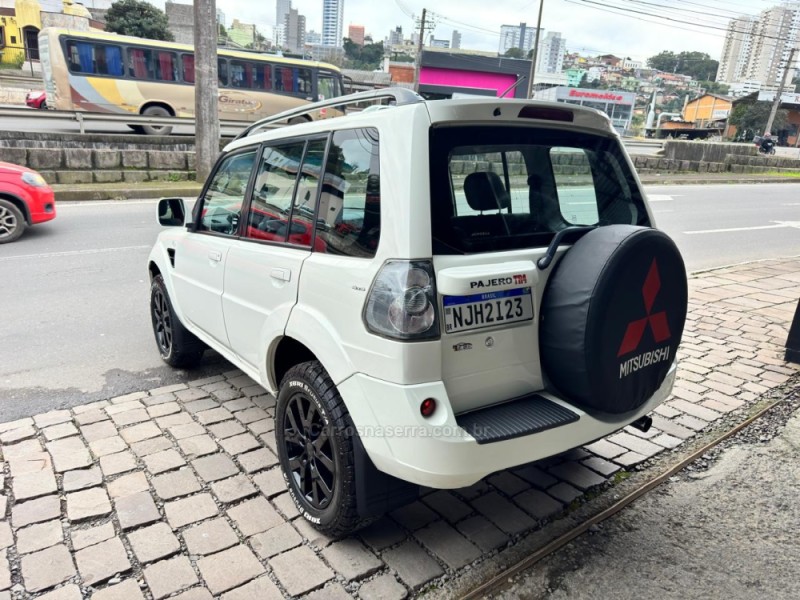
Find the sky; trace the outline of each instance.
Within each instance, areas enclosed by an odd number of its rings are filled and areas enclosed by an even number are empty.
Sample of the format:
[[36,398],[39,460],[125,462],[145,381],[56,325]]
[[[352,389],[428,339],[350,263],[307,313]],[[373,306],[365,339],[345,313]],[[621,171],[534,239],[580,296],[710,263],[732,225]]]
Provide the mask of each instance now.
[[[643,60],[664,50],[679,51],[703,51],[718,61],[722,49],[725,27],[729,19],[740,14],[752,14],[778,4],[780,0],[543,0],[542,28],[546,31],[558,31],[566,40],[568,50],[589,54],[611,54]],[[539,0],[435,0],[344,0],[344,36],[349,24],[363,25],[376,41],[383,40],[395,26],[402,26],[405,37],[410,37],[416,21],[409,15],[420,16],[424,7],[434,13],[434,37],[450,40],[454,28],[462,33],[462,48],[496,52],[499,46],[499,31],[502,24],[517,25],[522,22],[535,27],[539,8]],[[270,39],[275,21],[275,0],[256,2],[249,0],[217,0],[217,6],[226,14],[228,25],[235,18],[248,23],[254,23]],[[321,31],[322,0],[292,0],[292,6],[305,16],[307,30]],[[163,9],[164,0],[149,0]],[[93,0],[84,0],[90,7]],[[616,12],[611,6],[620,6]]]

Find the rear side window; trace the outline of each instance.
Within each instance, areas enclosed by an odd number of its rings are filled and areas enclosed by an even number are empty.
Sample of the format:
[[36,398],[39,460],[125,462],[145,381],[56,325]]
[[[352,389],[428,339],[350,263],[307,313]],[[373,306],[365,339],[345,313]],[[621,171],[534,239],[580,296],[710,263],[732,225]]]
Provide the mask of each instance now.
[[557,231],[574,225],[649,224],[641,194],[616,139],[582,133],[521,127],[448,127],[432,130],[430,151],[431,177],[431,202],[434,251],[438,254],[468,253],[515,249],[547,245]]
[[294,192],[306,142],[301,141],[274,147],[266,147],[263,152],[253,191],[245,236],[254,239],[284,243],[290,241],[300,244],[309,244],[312,233],[309,228],[296,225],[293,230],[289,229],[290,214]]
[[359,257],[373,257],[376,251],[380,236],[380,179],[378,130],[371,128],[336,131],[332,137],[320,197],[317,224],[317,238],[321,242],[315,245],[315,250],[335,254]]

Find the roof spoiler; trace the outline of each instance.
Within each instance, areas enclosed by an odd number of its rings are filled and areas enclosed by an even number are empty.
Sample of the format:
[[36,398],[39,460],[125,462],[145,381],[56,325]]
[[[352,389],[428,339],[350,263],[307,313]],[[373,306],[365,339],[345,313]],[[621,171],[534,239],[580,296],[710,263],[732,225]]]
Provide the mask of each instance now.
[[420,95],[406,88],[396,87],[370,91],[360,92],[309,104],[282,112],[272,116],[261,119],[253,123],[241,132],[234,141],[253,134],[271,124],[308,114],[327,107],[339,107],[377,99],[389,98],[394,106],[413,104],[425,101]]

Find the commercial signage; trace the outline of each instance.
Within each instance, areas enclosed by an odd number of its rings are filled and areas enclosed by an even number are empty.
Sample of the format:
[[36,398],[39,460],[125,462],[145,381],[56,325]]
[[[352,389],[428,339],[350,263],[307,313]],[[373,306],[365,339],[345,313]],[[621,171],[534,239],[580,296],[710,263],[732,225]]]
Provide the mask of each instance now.
[[589,89],[558,87],[557,96],[559,100],[568,100],[585,102],[595,102],[613,104],[633,105],[635,98],[635,94],[629,92],[609,91]]
[[727,119],[731,111],[727,109],[716,109],[718,110],[713,110],[712,115],[712,119],[716,120]]
[[[794,93],[787,93],[785,92],[781,94],[781,103],[792,104],[800,104],[800,94]],[[759,91],[757,99],[759,101],[766,101],[770,102],[774,101],[775,97],[775,92],[763,91]]]

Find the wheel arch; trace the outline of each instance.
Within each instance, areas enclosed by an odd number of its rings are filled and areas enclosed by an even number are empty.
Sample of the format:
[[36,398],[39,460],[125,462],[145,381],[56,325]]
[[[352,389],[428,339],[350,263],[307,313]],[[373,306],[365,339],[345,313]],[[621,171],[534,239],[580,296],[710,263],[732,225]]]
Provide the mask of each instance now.
[[284,336],[276,342],[270,354],[270,358],[268,362],[267,375],[273,388],[277,391],[284,376],[292,367],[298,364],[319,359],[310,348],[301,342],[294,338],[289,336]]
[[6,192],[0,192],[0,199],[7,200],[19,209],[22,213],[27,225],[31,226],[31,216],[26,203],[19,197],[13,194]]
[[164,101],[158,100],[154,100],[152,101],[148,101],[141,105],[139,112],[140,115],[144,113],[148,108],[155,107],[159,107],[163,108],[169,112],[171,116],[175,116],[176,112],[170,104]]

